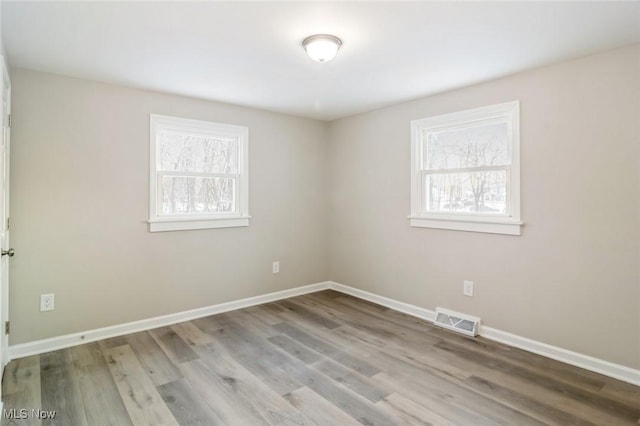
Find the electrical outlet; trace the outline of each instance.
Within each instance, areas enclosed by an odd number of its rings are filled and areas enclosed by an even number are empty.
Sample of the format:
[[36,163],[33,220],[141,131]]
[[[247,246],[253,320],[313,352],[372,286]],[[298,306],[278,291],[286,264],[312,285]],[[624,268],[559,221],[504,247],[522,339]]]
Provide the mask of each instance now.
[[272,270],[273,274],[275,274],[279,273],[280,267],[280,262],[278,261],[274,261],[272,265]]
[[42,294],[40,297],[40,310],[41,312],[54,310],[54,294]]
[[463,295],[468,296],[473,296],[474,290],[474,283],[470,281],[466,281],[466,279],[463,283]]

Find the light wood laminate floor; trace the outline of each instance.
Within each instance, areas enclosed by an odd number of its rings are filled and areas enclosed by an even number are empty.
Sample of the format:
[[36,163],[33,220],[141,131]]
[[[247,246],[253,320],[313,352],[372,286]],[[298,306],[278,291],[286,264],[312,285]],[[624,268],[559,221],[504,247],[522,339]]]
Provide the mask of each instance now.
[[[640,388],[481,338],[469,338],[439,329],[424,321],[340,293],[325,291],[142,332],[12,361],[5,370],[3,385],[4,409],[27,409],[31,418],[3,420],[3,424],[110,425],[358,425],[542,425],[637,425],[640,421]],[[30,409],[56,410],[54,420],[32,419]]]

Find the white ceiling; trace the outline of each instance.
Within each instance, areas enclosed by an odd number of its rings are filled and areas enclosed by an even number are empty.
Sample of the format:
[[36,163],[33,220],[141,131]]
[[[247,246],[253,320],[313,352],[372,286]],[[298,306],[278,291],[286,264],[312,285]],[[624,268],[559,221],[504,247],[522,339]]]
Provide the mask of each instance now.
[[[172,2],[12,2],[2,1],[2,32],[9,61],[12,66],[220,101],[329,120],[432,94],[555,62],[640,41],[640,2],[549,2],[415,2],[405,3],[383,2],[260,2],[256,3]],[[329,63],[316,63],[307,58],[300,44],[303,38],[313,33],[330,33],[341,37],[344,44],[336,59]]]

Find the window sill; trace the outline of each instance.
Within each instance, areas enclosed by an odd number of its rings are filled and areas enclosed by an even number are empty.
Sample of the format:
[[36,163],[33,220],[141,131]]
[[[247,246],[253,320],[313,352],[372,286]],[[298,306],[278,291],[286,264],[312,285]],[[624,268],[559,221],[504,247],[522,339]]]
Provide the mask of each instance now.
[[485,233],[489,233],[511,235],[521,235],[521,228],[523,223],[519,221],[508,220],[474,219],[450,218],[440,218],[413,216],[409,216],[411,227],[420,227],[464,231]]
[[186,230],[209,229],[239,227],[244,227],[249,226],[249,222],[250,216],[232,216],[234,217],[214,218],[159,218],[149,220],[149,232],[177,231]]

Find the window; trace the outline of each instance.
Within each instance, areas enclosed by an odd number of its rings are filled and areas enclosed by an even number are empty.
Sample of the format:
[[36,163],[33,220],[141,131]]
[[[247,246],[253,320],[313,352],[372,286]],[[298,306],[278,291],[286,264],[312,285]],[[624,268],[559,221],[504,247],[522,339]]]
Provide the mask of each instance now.
[[230,227],[248,226],[248,127],[192,120],[151,114],[150,123],[150,232]]
[[520,195],[519,172],[519,102],[507,103],[412,121],[412,151],[411,226],[494,233],[520,235]]

